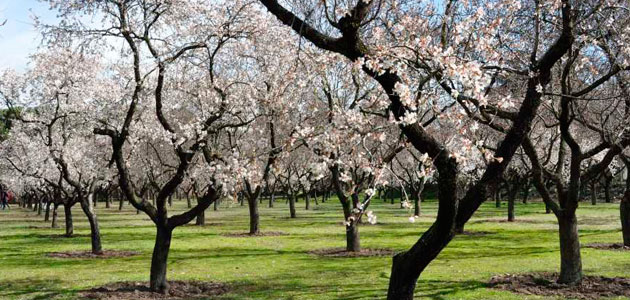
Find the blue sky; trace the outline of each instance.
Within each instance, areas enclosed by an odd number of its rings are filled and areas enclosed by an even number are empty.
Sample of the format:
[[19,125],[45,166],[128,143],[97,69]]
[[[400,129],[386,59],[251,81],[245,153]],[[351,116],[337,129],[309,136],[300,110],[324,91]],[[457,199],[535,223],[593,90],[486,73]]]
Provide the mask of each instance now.
[[37,0],[0,0],[0,22],[6,19],[7,23],[0,28],[0,69],[11,68],[22,70],[26,67],[29,54],[34,52],[39,43],[38,33],[34,30],[32,16],[37,15],[44,23],[52,23],[56,21],[56,12],[49,10],[47,3],[42,3]]

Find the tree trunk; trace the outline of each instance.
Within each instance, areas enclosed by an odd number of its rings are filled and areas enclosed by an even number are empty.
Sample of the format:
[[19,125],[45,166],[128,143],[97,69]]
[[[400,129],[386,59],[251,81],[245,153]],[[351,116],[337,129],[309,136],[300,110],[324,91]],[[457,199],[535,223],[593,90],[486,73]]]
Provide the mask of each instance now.
[[105,196],[105,208],[109,209],[110,207],[111,209],[111,200],[110,195],[108,192]]
[[630,247],[630,189],[627,189],[623,198],[620,205],[620,214],[622,226],[622,230],[623,240],[624,245]]
[[359,252],[361,251],[360,242],[360,238],[359,233],[358,224],[352,221],[352,225],[348,226],[346,226],[346,233],[347,243],[346,250],[349,252]]
[[219,204],[220,200],[218,199],[216,199],[213,204],[213,209],[214,211],[218,211],[218,207],[220,203]]
[[[204,226],[205,224],[205,210],[201,210],[203,211],[200,211],[196,218],[196,222],[195,224],[199,226]],[[199,204],[199,202],[197,199],[197,203]]]
[[64,203],[65,223],[66,227],[66,231],[65,236],[68,237],[72,237],[73,235],[73,223],[71,205],[65,204]]
[[574,211],[569,210],[565,210],[562,215],[558,218],[561,258],[561,269],[558,281],[560,283],[574,285],[579,284],[582,279],[582,268],[578,230],[577,223],[577,219]]
[[494,193],[495,207],[497,208],[501,208],[501,192],[499,188],[498,187]]
[[119,211],[122,211],[124,203],[124,198],[121,196],[123,195],[119,195],[120,199],[119,197]]
[[86,200],[81,202],[81,207],[87,218],[90,225],[91,233],[91,239],[92,253],[98,255],[103,254],[102,248],[100,232],[98,221],[94,208],[90,200]]
[[529,194],[530,190],[529,181],[526,181],[525,186],[523,198],[522,202],[523,204],[527,204],[528,202]]
[[172,207],[173,203],[172,195],[168,197],[168,203],[169,207]]
[[393,189],[391,189],[389,190],[390,196],[390,201],[393,206],[394,203],[394,198],[395,198]]
[[269,208],[273,208],[274,206],[275,198],[275,194],[272,190],[271,196],[270,194],[269,204]]
[[509,195],[508,202],[508,222],[514,222],[515,220],[515,213],[514,211],[515,207],[515,203],[516,193],[511,194],[513,195]]
[[290,216],[292,218],[296,218],[295,200],[295,196],[291,193],[289,196],[289,200]]
[[38,200],[38,206],[37,215],[40,216],[41,216],[42,212],[42,203],[44,203],[40,200],[42,199]]
[[304,188],[305,200],[305,210],[309,210],[310,208],[310,196],[309,192],[305,189]]
[[260,219],[258,205],[258,199],[257,199],[253,197],[247,197],[249,209],[250,225],[249,233],[250,235],[254,235],[259,234],[259,227]]
[[172,230],[167,227],[162,225],[158,225],[155,243],[152,258],[150,274],[150,288],[152,291],[164,294],[168,292],[168,284],[166,275],[167,269],[167,262],[172,236]]
[[46,204],[45,216],[44,221],[47,222],[49,221],[50,213],[50,207],[52,203],[49,200]]
[[52,224],[52,228],[57,228],[59,227],[58,222],[58,204],[55,203],[53,206]]
[[187,206],[188,208],[192,208],[192,205],[189,193],[186,193]]
[[409,251],[396,254],[393,258],[392,268],[387,299],[390,300],[412,300],[417,281],[421,273],[429,264],[448,244],[453,237],[451,225],[443,223],[437,220],[434,224]]
[[605,181],[604,187],[605,201],[607,203],[612,203],[612,199],[610,191],[611,181],[612,181],[612,177],[607,177]]

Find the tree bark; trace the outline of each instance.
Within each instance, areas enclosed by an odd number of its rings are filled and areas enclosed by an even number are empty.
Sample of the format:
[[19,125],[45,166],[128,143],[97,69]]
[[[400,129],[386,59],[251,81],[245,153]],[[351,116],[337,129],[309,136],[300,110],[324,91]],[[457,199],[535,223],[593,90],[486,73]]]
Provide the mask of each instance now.
[[577,219],[574,211],[568,210],[564,210],[561,216],[558,217],[559,229],[561,260],[561,270],[558,282],[565,284],[576,285],[580,283],[582,279],[582,268],[580,247],[577,223]]
[[219,202],[220,200],[218,199],[214,201],[213,205],[213,209],[214,211],[218,211],[218,207],[220,203]]
[[346,226],[346,233],[347,243],[346,250],[349,252],[359,252],[361,251],[360,242],[360,237],[358,227],[359,226],[356,222],[352,222],[351,226]]
[[514,194],[509,195],[508,204],[508,222],[514,222],[515,220],[515,214],[514,210],[515,206],[515,201],[516,193],[512,193]]
[[289,195],[289,199],[290,217],[292,218],[296,218],[295,198],[295,197],[292,193]]
[[86,216],[90,225],[91,235],[91,239],[92,253],[98,255],[103,254],[101,241],[100,230],[97,217],[91,202],[90,200],[83,200],[81,204],[82,209]]
[[119,211],[122,211],[124,203],[124,197],[121,196],[123,195],[119,195],[120,199],[119,200]]
[[270,194],[269,204],[269,208],[273,208],[274,206],[275,198],[275,194],[272,190],[271,196]]
[[58,222],[58,204],[55,203],[53,206],[52,223],[51,227],[53,228],[57,228],[59,227]]
[[205,224],[205,209],[198,214],[196,218],[196,223],[194,223],[198,226],[204,226]]
[[630,247],[630,189],[627,189],[621,202],[620,207],[620,216],[621,220],[622,228],[623,241],[624,245]]
[[260,219],[258,205],[258,199],[254,197],[247,197],[249,209],[250,226],[249,233],[250,235],[254,235],[259,234],[259,227]]
[[612,199],[610,190],[611,182],[613,177],[611,176],[609,177],[607,177],[605,181],[604,186],[605,202],[608,203],[612,203]]
[[49,200],[46,204],[45,216],[44,221],[47,222],[49,221],[50,213],[50,209],[51,203]]
[[73,223],[71,205],[67,204],[64,204],[65,222],[66,227],[66,231],[65,236],[68,237],[72,237],[73,235]]
[[310,208],[310,197],[309,192],[305,189],[304,188],[305,200],[305,210],[309,210]]
[[107,209],[111,208],[111,200],[109,192],[107,192],[105,196],[105,206]]
[[530,190],[530,183],[528,179],[525,183],[524,193],[522,201],[523,204],[527,204],[528,202]]
[[497,208],[501,208],[501,193],[500,188],[497,187],[497,188],[494,193],[495,207]]
[[593,182],[591,184],[591,203],[592,205],[596,205],[597,203],[597,191],[596,182],[594,179]]
[[155,292],[162,293],[167,293],[169,287],[166,276],[167,268],[167,262],[172,236],[172,230],[166,226],[162,225],[158,225],[155,243],[152,258],[150,274],[150,289]]

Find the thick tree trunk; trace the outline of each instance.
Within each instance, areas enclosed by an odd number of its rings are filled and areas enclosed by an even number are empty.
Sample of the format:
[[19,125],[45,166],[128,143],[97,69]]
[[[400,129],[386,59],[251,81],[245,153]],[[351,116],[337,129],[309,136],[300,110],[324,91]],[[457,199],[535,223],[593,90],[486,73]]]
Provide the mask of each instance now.
[[122,195],[119,195],[120,199],[119,197],[119,211],[122,211],[124,204],[124,197],[123,199]]
[[192,204],[189,193],[186,193],[187,206],[188,208],[192,208]]
[[582,268],[580,247],[577,223],[577,219],[574,211],[565,210],[562,215],[558,218],[559,228],[560,247],[561,257],[561,269],[558,281],[560,283],[574,285],[579,284],[582,279]]
[[155,292],[164,293],[168,293],[168,285],[166,273],[167,271],[167,262],[172,236],[172,230],[162,225],[158,225],[155,243],[152,258],[150,274],[150,289]]
[[260,219],[258,205],[259,203],[257,198],[252,197],[248,197],[249,214],[250,222],[250,226],[249,233],[250,235],[254,235],[259,234],[259,227]]
[[53,206],[52,223],[51,227],[53,228],[57,228],[59,227],[58,222],[58,204],[55,203]]
[[413,299],[414,290],[418,279],[421,273],[430,263],[452,239],[453,234],[449,224],[435,224],[422,236],[420,241],[413,246],[409,251],[394,255],[387,299],[390,300],[409,300]]
[[269,199],[269,208],[273,208],[274,206],[275,198],[275,194],[276,193],[272,192]]
[[291,195],[290,193],[288,201],[289,199],[290,217],[292,218],[296,218],[295,198],[295,197],[292,193]]
[[352,225],[348,226],[346,226],[346,233],[347,243],[346,250],[349,252],[359,252],[361,251],[360,242],[360,238],[358,226],[360,226],[356,223],[352,222]]
[[44,203],[40,200],[42,199],[38,200],[38,206],[37,215],[40,216],[41,216],[42,212],[42,203]]
[[220,203],[219,204],[220,200],[218,199],[216,199],[213,204],[213,209],[214,211],[218,211],[218,207]]
[[622,228],[623,241],[624,245],[630,247],[630,190],[626,190],[626,191],[620,205],[620,216],[621,220]]
[[105,206],[107,209],[111,208],[111,200],[110,195],[108,192],[105,196]]
[[596,181],[594,180],[591,184],[591,203],[592,205],[596,205],[597,203],[597,192]]
[[72,237],[74,228],[73,227],[73,221],[72,214],[71,205],[64,204],[64,207],[66,231],[65,236],[68,237]]

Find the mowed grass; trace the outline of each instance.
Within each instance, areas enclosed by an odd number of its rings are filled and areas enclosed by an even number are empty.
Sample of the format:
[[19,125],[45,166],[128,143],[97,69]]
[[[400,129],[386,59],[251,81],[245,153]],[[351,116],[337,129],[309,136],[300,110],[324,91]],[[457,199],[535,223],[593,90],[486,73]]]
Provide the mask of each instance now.
[[[188,225],[175,230],[170,254],[168,276],[170,280],[197,280],[223,282],[232,285],[232,291],[218,299],[385,299],[391,264],[391,257],[337,258],[323,258],[308,254],[308,250],[345,246],[345,237],[340,204],[334,198],[306,212],[303,200],[298,203],[298,218],[290,220],[288,208],[284,200],[279,200],[273,209],[261,204],[261,231],[281,231],[288,235],[263,237],[225,237],[221,234],[248,231],[248,207],[224,203],[218,211],[207,210],[207,227]],[[0,211],[0,299],[76,299],[78,291],[117,281],[148,281],[151,254],[156,230],[146,215],[138,214],[128,206],[121,212],[117,208],[105,209],[101,203],[97,209],[101,227],[103,246],[107,249],[140,251],[139,257],[96,259],[60,259],[47,257],[45,253],[57,251],[90,250],[89,226],[78,205],[73,210],[76,238],[61,238],[53,235],[63,235],[63,209],[59,213],[60,229],[54,229],[33,211],[14,207],[11,211]],[[485,284],[493,275],[543,271],[556,272],[559,268],[559,250],[556,221],[553,215],[545,215],[542,203],[516,204],[517,223],[499,222],[506,218],[506,205],[499,209],[486,202],[467,225],[466,231],[488,231],[486,236],[457,236],[421,276],[416,289],[417,299],[547,299],[543,297],[519,295],[487,288]],[[378,216],[378,225],[365,224],[360,227],[362,246],[366,248],[388,248],[401,251],[410,247],[430,225],[435,217],[437,206],[434,201],[423,202],[423,216],[414,223],[408,221],[411,212],[400,209],[400,205],[375,201],[370,207]],[[581,243],[606,242],[621,242],[618,204],[599,204],[595,206],[583,203],[579,210]],[[582,250],[585,274],[630,277],[630,255],[626,252],[586,249]],[[185,209],[185,201],[176,201],[171,213]]]

